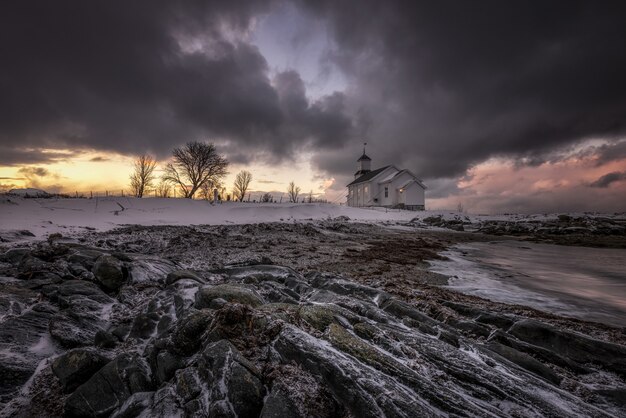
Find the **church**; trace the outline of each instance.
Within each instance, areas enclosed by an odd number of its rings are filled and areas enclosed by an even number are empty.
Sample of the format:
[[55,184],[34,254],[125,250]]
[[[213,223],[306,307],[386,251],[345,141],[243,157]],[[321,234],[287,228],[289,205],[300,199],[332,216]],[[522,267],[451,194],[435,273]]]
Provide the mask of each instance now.
[[347,205],[354,207],[370,207],[374,206],[394,208],[401,208],[411,210],[425,210],[425,194],[426,186],[410,171],[406,169],[399,169],[393,165],[388,165],[371,171],[371,160],[365,153],[365,148],[363,154],[358,160],[358,170],[355,174],[355,180],[348,185]]

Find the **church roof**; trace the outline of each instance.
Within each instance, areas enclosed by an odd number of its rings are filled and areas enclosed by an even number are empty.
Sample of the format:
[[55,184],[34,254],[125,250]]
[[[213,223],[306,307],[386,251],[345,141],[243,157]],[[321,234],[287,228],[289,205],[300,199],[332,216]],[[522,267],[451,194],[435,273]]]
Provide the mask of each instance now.
[[383,171],[389,167],[391,166],[387,165],[378,169],[368,172],[359,177],[349,184],[347,186],[355,185],[356,184],[371,180]]
[[358,162],[365,160],[367,160],[371,161],[371,158],[369,157],[364,153],[363,154],[357,161]]

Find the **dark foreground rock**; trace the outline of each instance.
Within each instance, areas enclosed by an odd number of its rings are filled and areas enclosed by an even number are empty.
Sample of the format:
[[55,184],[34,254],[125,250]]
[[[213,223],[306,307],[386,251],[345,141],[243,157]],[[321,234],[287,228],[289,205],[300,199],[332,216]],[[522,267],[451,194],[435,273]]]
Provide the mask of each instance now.
[[521,416],[617,416],[626,414],[626,347],[515,314],[492,312],[458,302],[421,300],[419,291],[406,298],[332,274],[313,272],[303,275],[287,267],[254,263],[193,272],[169,260],[133,253],[112,255],[102,251],[77,246],[36,251],[14,251],[1,257],[0,288],[0,417],[42,416],[97,417],[340,417]]

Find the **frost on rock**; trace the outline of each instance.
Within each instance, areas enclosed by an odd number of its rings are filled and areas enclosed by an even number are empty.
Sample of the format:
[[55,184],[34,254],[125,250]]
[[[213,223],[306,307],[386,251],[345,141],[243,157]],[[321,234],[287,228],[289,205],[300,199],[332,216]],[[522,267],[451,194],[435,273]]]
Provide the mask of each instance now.
[[[0,271],[0,416],[74,416],[100,417],[157,416],[307,417],[540,416],[624,416],[626,347],[525,317],[447,300],[426,299],[420,289],[407,294],[354,281],[346,275],[264,264],[224,265],[198,270],[155,254],[122,253],[103,247],[97,250],[76,244],[52,251],[32,249],[6,255]],[[120,283],[102,280],[97,261],[110,263],[112,276],[124,278]],[[95,270],[93,277],[79,275]]]

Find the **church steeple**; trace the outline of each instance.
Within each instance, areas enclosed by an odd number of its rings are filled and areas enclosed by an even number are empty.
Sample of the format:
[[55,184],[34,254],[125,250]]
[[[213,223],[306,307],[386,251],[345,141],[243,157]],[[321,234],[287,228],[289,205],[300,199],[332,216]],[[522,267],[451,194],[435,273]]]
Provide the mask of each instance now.
[[358,164],[358,170],[355,174],[355,179],[371,171],[371,158],[366,155],[365,151],[367,143],[364,143],[362,156],[357,160]]

